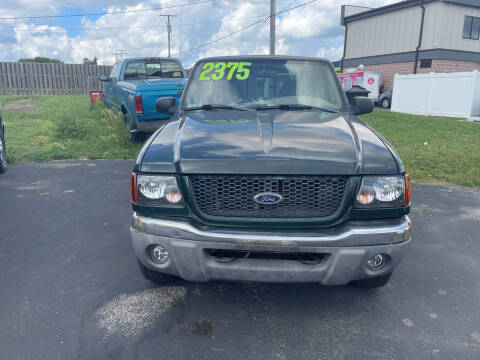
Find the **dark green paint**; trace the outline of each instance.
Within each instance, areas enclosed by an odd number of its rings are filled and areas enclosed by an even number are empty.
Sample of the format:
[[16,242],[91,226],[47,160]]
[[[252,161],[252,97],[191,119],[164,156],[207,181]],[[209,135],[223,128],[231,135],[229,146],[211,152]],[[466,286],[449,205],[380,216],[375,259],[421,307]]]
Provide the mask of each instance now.
[[[362,175],[383,175],[404,174],[404,168],[399,156],[387,141],[362,121],[355,117],[350,110],[334,114],[310,110],[279,110],[257,111],[219,110],[183,112],[179,110],[162,129],[157,130],[142,150],[137,160],[135,171],[150,173],[177,174],[180,186],[186,205],[185,209],[173,209],[136,205],[132,208],[140,213],[161,216],[185,216],[194,222],[210,226],[249,227],[265,228],[320,227],[333,226],[350,219],[374,219],[399,217],[409,213],[409,207],[390,209],[352,209]],[[345,198],[345,202],[338,213],[328,219],[262,219],[251,221],[228,218],[222,219],[205,217],[196,209],[188,183],[188,174],[321,175],[352,175]],[[236,60],[247,60],[251,57],[231,57]],[[307,58],[294,58],[303,60],[320,61]],[[215,58],[208,61],[225,59]]]

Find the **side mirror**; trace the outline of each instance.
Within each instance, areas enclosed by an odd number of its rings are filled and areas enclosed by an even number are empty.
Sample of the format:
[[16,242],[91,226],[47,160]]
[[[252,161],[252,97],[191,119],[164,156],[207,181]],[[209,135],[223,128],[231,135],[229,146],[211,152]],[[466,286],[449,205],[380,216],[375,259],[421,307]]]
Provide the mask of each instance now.
[[363,114],[370,113],[373,111],[373,102],[370,98],[358,96],[353,99],[354,104],[355,105],[351,106],[353,111],[355,115],[359,115]]
[[99,76],[99,80],[103,82],[107,82],[110,81],[109,77],[107,75],[103,74],[102,74],[100,75]]
[[176,111],[177,107],[176,105],[175,98],[171,97],[161,97],[163,98],[159,98],[156,102],[156,111],[162,113],[170,115],[173,115]]

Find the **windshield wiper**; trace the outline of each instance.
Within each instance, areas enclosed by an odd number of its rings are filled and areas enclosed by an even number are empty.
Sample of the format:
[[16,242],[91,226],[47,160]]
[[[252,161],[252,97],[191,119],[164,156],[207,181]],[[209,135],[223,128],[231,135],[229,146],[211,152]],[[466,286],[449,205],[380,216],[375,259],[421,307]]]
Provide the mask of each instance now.
[[289,110],[316,110],[326,112],[334,113],[338,113],[339,111],[334,109],[328,108],[318,107],[309,105],[299,104],[280,104],[278,105],[270,105],[258,106],[254,109],[257,110],[268,110],[272,109]]
[[252,109],[250,109],[242,107],[230,105],[214,104],[204,104],[204,105],[192,107],[183,108],[184,111],[205,110],[208,111],[210,110],[223,109],[230,109],[244,111],[252,111]]

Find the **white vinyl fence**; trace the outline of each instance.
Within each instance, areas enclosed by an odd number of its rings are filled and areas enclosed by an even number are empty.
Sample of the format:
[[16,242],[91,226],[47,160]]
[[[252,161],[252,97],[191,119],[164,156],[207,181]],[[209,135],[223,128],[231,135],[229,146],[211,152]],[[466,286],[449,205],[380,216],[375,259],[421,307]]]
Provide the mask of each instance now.
[[424,115],[430,115],[450,117],[476,117],[480,116],[480,75],[478,70],[471,72],[418,74],[412,75],[395,75],[391,110],[397,112]]

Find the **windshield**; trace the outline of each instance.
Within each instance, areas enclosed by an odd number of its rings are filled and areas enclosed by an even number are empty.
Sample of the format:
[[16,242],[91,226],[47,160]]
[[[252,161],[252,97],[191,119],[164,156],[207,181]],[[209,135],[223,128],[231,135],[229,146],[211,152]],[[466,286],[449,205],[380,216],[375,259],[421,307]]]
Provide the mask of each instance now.
[[141,60],[131,61],[127,63],[124,74],[124,80],[128,80],[152,78],[180,78],[184,76],[180,65],[177,61],[169,59],[155,59],[153,60]]
[[294,109],[293,105],[333,110],[338,111],[344,108],[343,102],[336,76],[329,65],[323,62],[274,59],[256,60],[252,59],[244,61],[225,61],[217,60],[210,62],[203,62],[197,65],[191,78],[182,106],[183,109],[191,109],[214,105],[259,109],[279,107],[285,109]]

